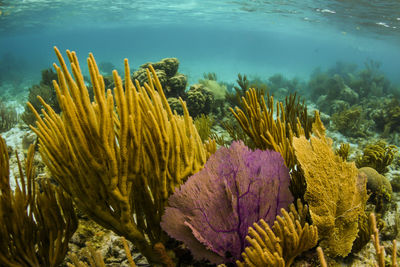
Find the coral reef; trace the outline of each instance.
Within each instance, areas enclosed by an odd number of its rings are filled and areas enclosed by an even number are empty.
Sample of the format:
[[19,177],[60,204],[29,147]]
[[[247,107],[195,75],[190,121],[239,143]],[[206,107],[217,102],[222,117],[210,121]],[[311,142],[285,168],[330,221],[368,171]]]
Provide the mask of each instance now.
[[186,101],[189,108],[189,112],[192,117],[196,117],[202,115],[200,114],[204,114],[206,115],[210,113],[212,109],[212,106],[214,102],[214,97],[210,90],[207,89],[204,85],[200,84],[197,84],[190,86],[190,88],[187,92]]
[[102,75],[107,76],[112,76],[112,71],[116,68],[113,63],[107,61],[103,61],[98,64],[98,67]]
[[[85,263],[79,260],[75,253],[71,255],[71,259],[74,264],[69,264],[68,262],[68,267],[104,267],[106,266],[103,258],[101,254],[98,250],[97,252],[92,245],[88,244],[89,253],[88,258],[89,258],[90,266]],[[136,265],[131,254],[128,243],[127,243],[126,239],[122,237],[121,240],[123,244],[124,250],[130,267],[136,267]]]
[[333,124],[333,128],[346,136],[353,137],[365,137],[369,134],[368,127],[369,126],[365,119],[365,115],[361,106],[356,106],[356,105],[346,109],[342,110],[337,113],[334,113],[331,118]]
[[147,70],[147,82],[142,87],[137,80],[135,86],[131,79],[128,61],[125,59],[125,90],[117,71],[113,72],[115,87],[114,96],[110,89],[105,92],[103,79],[99,72],[93,54],[89,56],[88,65],[95,96],[94,101],[90,101],[88,92],[75,52],[66,51],[71,64],[72,77],[60,52],[55,48],[61,67],[54,65],[58,75],[58,82],[53,82],[63,115],[58,115],[43,99],[39,98],[45,107],[43,120],[31,104],[28,104],[37,117],[37,127],[32,129],[39,136],[39,150],[44,161],[54,178],[68,194],[72,196],[77,207],[99,224],[127,238],[143,253],[151,263],[162,263],[162,257],[153,246],[160,242],[165,242],[167,238],[160,228],[160,218],[169,195],[190,176],[201,169],[212,151],[206,149],[215,149],[215,145],[203,144],[189,115],[183,100],[184,117],[172,113],[154,69]]
[[248,80],[246,75],[241,75],[239,72],[238,76],[236,83],[237,82],[238,86],[233,86],[232,89],[234,90],[228,90],[225,97],[226,101],[228,102],[230,107],[235,108],[233,107],[238,107],[242,105],[242,98],[246,96],[246,91],[252,88],[256,91],[258,96],[263,98],[266,92],[267,88],[266,84],[260,83],[255,83]]
[[282,101],[284,100],[286,96],[294,94],[297,92],[301,92],[305,91],[303,89],[305,85],[300,81],[300,79],[295,77],[291,79],[289,79],[285,77],[281,74],[275,74],[268,78],[267,88],[269,93],[274,96],[277,100]]
[[349,156],[350,152],[350,144],[346,143],[341,143],[338,149],[335,150],[335,154],[337,155],[343,159],[343,161],[348,161]]
[[316,246],[318,239],[318,234],[317,227],[310,225],[305,221],[308,213],[308,207],[303,205],[299,199],[297,203],[298,208],[297,211],[293,203],[289,206],[290,213],[283,209],[281,210],[282,216],[277,216],[271,231],[270,227],[262,218],[258,223],[254,223],[249,229],[249,233],[246,239],[251,246],[247,247],[242,254],[244,262],[236,261],[238,267],[251,266],[291,266],[295,258],[303,252],[308,250]]
[[338,130],[343,134],[350,137],[365,137],[371,134],[371,130],[377,129],[387,135],[389,133],[394,131],[399,124],[398,117],[398,104],[391,105],[382,103],[387,102],[387,98],[392,98],[399,95],[397,90],[379,70],[380,63],[372,61],[367,61],[364,69],[358,71],[354,65],[337,62],[336,66],[324,72],[320,69],[315,70],[308,83],[311,99],[317,103],[319,110],[333,116],[332,118],[334,130]]
[[[37,96],[41,96],[45,100],[47,104],[49,104],[56,113],[60,113],[61,110],[58,102],[56,93],[53,86],[53,80],[57,81],[57,74],[51,69],[42,70],[42,77],[41,81],[39,85],[33,85],[29,90],[28,100],[33,106],[37,110],[39,110],[43,107]],[[24,111],[21,116],[21,118],[25,123],[27,125],[33,125],[36,120],[36,118],[34,114],[28,106],[26,106]]]
[[385,77],[379,69],[381,63],[371,60],[365,62],[364,66],[365,68],[354,75],[350,75],[350,80],[348,84],[352,88],[358,93],[361,98],[366,98],[374,96],[380,97],[388,94],[394,91],[394,89],[387,78]]
[[378,173],[385,174],[388,170],[388,168],[392,163],[398,151],[397,147],[393,145],[388,145],[385,140],[380,140],[371,144],[367,144],[363,150],[362,155],[358,156],[356,160],[356,164],[358,168],[367,167],[371,167],[375,169]]
[[[373,233],[371,236],[374,246],[376,252],[376,256],[377,266],[381,267],[385,267],[386,266],[385,262],[384,247],[380,245],[379,235],[379,231],[377,227],[376,218],[375,216],[372,212],[369,217],[370,221],[371,229]],[[397,261],[397,245],[396,240],[393,240],[392,244],[393,244],[391,260],[391,266],[394,267],[398,266]]]
[[364,216],[365,205],[368,198],[367,194],[366,185],[367,180],[365,176],[359,174],[355,164],[344,162],[340,157],[335,155],[331,147],[332,141],[326,137],[323,129],[319,126],[312,129],[315,136],[312,136],[308,141],[305,137],[293,138],[293,144],[298,162],[301,169],[304,173],[307,188],[303,199],[308,203],[313,224],[318,227],[318,234],[321,241],[319,245],[331,256],[347,256],[351,251],[353,243],[357,236],[358,230],[358,221],[360,216]]
[[[65,231],[62,245],[52,245],[60,251],[47,257],[44,250],[51,251],[48,245],[33,245],[39,237],[27,238],[33,231],[47,231],[46,223],[66,221],[59,212],[49,215],[46,207],[37,221],[34,213],[42,208],[30,208],[42,196],[48,196],[49,175],[59,187],[50,186],[68,199],[67,209],[72,206],[67,194],[75,201],[83,225],[70,242],[69,252],[62,266],[161,266],[225,266],[266,266],[315,265],[317,260],[314,248],[319,243],[318,253],[322,265],[347,264],[354,261],[366,263],[374,260],[373,246],[370,240],[373,233],[379,265],[383,264],[382,255],[392,253],[386,240],[392,240],[398,235],[400,218],[397,211],[400,187],[396,147],[382,141],[369,144],[361,151],[367,141],[376,139],[374,130],[392,144],[399,144],[400,111],[394,88],[379,71],[379,64],[369,61],[364,70],[340,63],[325,72],[316,71],[309,81],[312,97],[319,108],[327,112],[324,122],[329,126],[328,133],[341,146],[334,151],[317,110],[314,118],[308,114],[307,103],[294,91],[305,87],[299,79],[288,79],[279,73],[268,78],[239,75],[236,86],[218,81],[216,73],[208,73],[186,92],[187,77],[178,73],[179,61],[173,57],[153,64],[147,63],[132,75],[126,59],[122,77],[108,64],[96,64],[92,54],[88,57],[89,77],[84,77],[75,53],[67,51],[69,67],[56,48],[59,66],[54,65],[57,73],[49,70],[42,71],[42,83],[30,87],[29,108],[32,113],[24,119],[38,122],[29,134],[17,134],[20,129],[16,127],[7,133],[26,148],[38,138],[40,152],[47,169],[43,169],[39,179],[43,184],[33,186],[29,166],[26,174],[28,180],[20,180],[14,193],[0,182],[0,221],[0,236],[0,263],[20,258],[19,247],[1,258],[6,246],[16,246],[14,240],[30,240],[23,245],[35,247],[25,259],[34,259],[34,264],[46,266],[62,260],[71,232]],[[16,230],[11,223],[18,220],[1,201],[12,195],[20,197],[26,204],[17,206],[32,221],[45,226],[43,230],[29,222],[26,233]],[[381,221],[372,229],[367,215],[374,210]],[[129,252],[117,235],[123,236],[131,242],[133,257],[128,262]],[[374,229],[380,227],[382,244],[388,248],[384,253]],[[53,196],[46,205],[60,204],[61,197]],[[56,234],[39,234],[49,240],[60,241]],[[0,173],[6,174],[7,164],[0,161]],[[360,152],[351,154],[348,142]],[[322,248],[327,252],[327,264],[322,253]],[[368,255],[369,261],[362,261],[363,255]],[[292,205],[293,197],[299,200]],[[231,112],[226,113],[228,103]],[[28,151],[28,163],[32,152]],[[37,113],[44,106],[42,114]]]
[[225,100],[227,92],[227,87],[226,85],[215,80],[209,80],[205,79],[203,80],[199,80],[199,84],[203,85],[205,90],[207,90],[212,94],[213,100],[210,104],[211,104],[211,111],[215,116],[219,118],[223,118],[225,115],[227,109],[225,106],[226,103]]
[[165,58],[158,62],[154,63],[146,63],[140,66],[140,68],[132,74],[132,80],[138,80],[140,84],[149,83],[146,71],[149,66],[152,65],[164,91],[167,98],[172,97],[180,97],[184,98],[185,94],[185,90],[187,83],[187,78],[185,75],[178,73],[179,64],[179,60],[176,58]]
[[227,90],[226,85],[218,83],[216,80],[208,80],[204,79],[199,81],[200,84],[204,85],[205,88],[211,92],[215,101],[224,101],[225,99],[226,94]]
[[271,225],[282,208],[286,208],[294,200],[289,190],[290,177],[287,169],[280,154],[274,151],[249,150],[242,142],[234,142],[229,149],[224,147],[220,148],[207,162],[202,170],[189,178],[187,182],[183,185],[169,198],[168,205],[162,218],[161,227],[170,235],[176,239],[184,242],[189,248],[196,259],[207,259],[214,263],[229,263],[238,260],[245,246],[245,239],[249,226],[262,219]]
[[17,156],[19,171],[19,182],[16,181],[17,186],[13,193],[10,186],[9,159],[6,145],[4,140],[0,135],[0,266],[44,266],[55,267],[62,263],[68,249],[68,242],[75,231],[77,227],[77,220],[71,199],[60,188],[55,186],[48,180],[41,181],[40,186],[35,182],[33,161],[34,151],[34,145],[30,146],[23,171],[22,165]]
[[379,213],[383,215],[388,209],[388,205],[391,201],[393,192],[391,184],[388,178],[380,174],[374,169],[370,167],[363,167],[359,169],[359,172],[364,174],[367,178],[367,188],[370,193],[369,202],[375,204],[375,212]]
[[377,130],[381,131],[385,136],[389,135],[391,133],[395,132],[399,132],[400,128],[400,101],[396,98],[386,100],[382,101],[382,107],[377,107],[374,111],[371,117],[374,121],[376,125]]
[[197,117],[194,121],[194,123],[201,139],[203,142],[207,140],[211,137],[212,132],[211,130],[214,123],[214,119],[211,115],[207,115],[201,114],[201,116]]
[[167,100],[168,104],[173,112],[175,112],[180,115],[183,115],[183,109],[179,98],[171,97],[170,96]]
[[370,167],[361,167],[363,168],[359,168],[359,172],[363,173],[366,175],[367,179],[367,189],[369,189],[372,193],[372,198],[378,194],[382,194],[386,196],[384,201],[390,201],[391,199],[392,191],[392,187],[390,181],[384,176],[380,174],[374,169]]
[[[311,122],[314,121],[307,116],[307,106],[299,104],[298,98],[294,95],[287,97],[285,101],[285,107],[279,100],[276,104],[276,111],[274,115],[274,108],[275,104],[272,96],[269,96],[266,103],[264,96],[260,97],[259,91],[251,88],[246,93],[246,97],[242,99],[242,109],[235,107],[236,110],[230,109],[243,130],[251,140],[255,147],[261,149],[271,149],[280,153],[284,159],[286,165],[292,172],[291,186],[291,191],[295,198],[303,198],[305,190],[305,183],[303,175],[295,166],[296,162],[292,141],[294,135],[302,135],[309,136],[311,129]],[[320,121],[319,115],[316,111],[315,117],[315,121]]]
[[291,145],[293,133],[291,128],[286,126],[286,120],[282,121],[281,118],[285,119],[283,104],[278,102],[277,106],[276,115],[276,121],[274,118],[274,103],[272,95],[265,103],[264,97],[259,97],[255,89],[251,88],[246,93],[246,98],[242,98],[243,104],[243,110],[236,106],[234,111],[231,107],[230,109],[242,128],[255,144],[255,147],[263,150],[268,149],[272,149],[280,153],[284,157],[286,166],[290,168],[294,167],[294,153]]
[[9,130],[17,124],[18,120],[18,115],[15,108],[11,105],[7,105],[3,99],[0,99],[0,132],[4,132]]
[[229,120],[224,121],[226,122],[221,122],[221,127],[229,134],[230,140],[226,140],[222,138],[221,142],[218,143],[218,141],[216,138],[217,143],[222,146],[229,146],[232,141],[239,141],[239,140],[243,142],[250,148],[255,148],[255,144],[240,126],[239,122],[237,120],[233,119]]

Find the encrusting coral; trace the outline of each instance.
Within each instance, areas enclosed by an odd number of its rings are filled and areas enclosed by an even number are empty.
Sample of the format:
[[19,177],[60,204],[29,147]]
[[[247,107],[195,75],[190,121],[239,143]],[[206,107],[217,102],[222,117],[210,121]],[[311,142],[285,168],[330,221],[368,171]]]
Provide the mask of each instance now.
[[262,219],[249,228],[249,232],[246,239],[250,245],[245,250],[242,254],[243,262],[237,261],[237,267],[254,266],[260,267],[265,266],[290,266],[295,258],[303,252],[308,250],[316,246],[318,239],[318,234],[317,227],[306,223],[306,217],[308,213],[308,207],[302,205],[300,199],[297,201],[298,209],[292,203],[289,208],[289,213],[283,209],[281,210],[282,216],[277,216],[271,231],[270,226]]
[[334,154],[332,147],[332,140],[325,136],[325,129],[320,121],[316,121],[313,126],[313,131],[314,135],[308,140],[303,136],[292,140],[299,166],[304,173],[304,175],[307,187],[304,199],[309,205],[310,213],[313,224],[318,227],[318,234],[321,241],[320,246],[331,256],[347,256],[351,251],[353,243],[356,239],[359,227],[358,222],[359,218],[365,215],[365,208],[368,197],[366,187],[367,179],[365,175],[359,174],[354,162],[350,163],[344,162],[342,158]]
[[45,108],[42,118],[30,104],[28,104],[34,112],[38,121],[36,127],[31,127],[39,137],[39,150],[53,177],[72,198],[79,208],[100,225],[115,232],[131,241],[152,264],[162,263],[162,258],[153,246],[160,242],[165,242],[167,237],[160,228],[160,220],[169,195],[191,175],[199,171],[215,148],[215,142],[203,143],[200,138],[183,101],[181,101],[184,112],[183,116],[176,115],[170,109],[161,85],[153,68],[149,66],[147,73],[148,82],[142,86],[136,81],[135,85],[131,79],[128,61],[125,59],[125,71],[124,84],[117,71],[113,71],[115,87],[113,92],[109,89],[105,91],[104,80],[100,74],[92,53],[87,60],[95,97],[91,102],[75,52],[67,51],[73,76],[69,72],[61,53],[55,48],[61,67],[54,65],[58,75],[58,82],[53,82],[62,111],[62,115],[56,114],[51,107],[41,100]]
[[55,267],[60,265],[64,259],[68,249],[68,242],[77,228],[77,219],[71,199],[60,188],[55,186],[48,180],[43,180],[40,184],[40,189],[34,178],[34,168],[33,164],[34,152],[34,145],[30,146],[24,166],[24,171],[17,153],[17,159],[19,170],[19,183],[15,177],[16,183],[16,188],[12,192],[9,181],[10,177],[8,151],[4,140],[0,135],[0,265],[12,267],[34,267],[38,266]]

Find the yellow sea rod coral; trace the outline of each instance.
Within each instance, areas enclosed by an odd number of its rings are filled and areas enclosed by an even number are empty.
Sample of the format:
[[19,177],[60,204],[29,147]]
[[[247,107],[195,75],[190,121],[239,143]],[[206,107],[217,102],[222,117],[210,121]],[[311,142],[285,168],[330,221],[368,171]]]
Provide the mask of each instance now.
[[43,159],[53,176],[72,197],[79,208],[86,213],[96,222],[133,242],[151,263],[159,263],[161,258],[153,248],[156,243],[165,241],[167,237],[163,233],[160,227],[160,221],[168,196],[188,177],[201,169],[210,153],[207,149],[215,149],[215,144],[203,144],[188,112],[185,103],[180,99],[184,113],[183,117],[172,113],[164,94],[161,85],[152,66],[147,72],[149,82],[142,85],[131,80],[128,62],[125,58],[125,71],[124,82],[114,69],[113,74],[115,86],[114,90],[106,90],[104,80],[97,67],[94,57],[91,53],[87,61],[95,99],[91,101],[75,52],[66,51],[71,65],[72,76],[60,52],[54,48],[61,66],[54,65],[58,75],[58,82],[53,82],[63,115],[56,114],[53,109],[42,100],[45,109],[42,118],[28,102],[37,117],[37,126],[32,128],[39,137],[39,149]]
[[318,237],[317,226],[310,225],[306,222],[306,218],[308,211],[308,207],[302,205],[301,200],[297,200],[297,211],[293,203],[289,206],[289,212],[283,209],[281,210],[282,216],[277,216],[272,228],[262,219],[258,222],[253,224],[253,227],[249,227],[249,231],[246,239],[250,245],[245,250],[242,254],[243,262],[236,261],[237,266],[241,267],[254,266],[260,267],[267,266],[289,266],[293,263],[294,259],[302,253],[317,245]]

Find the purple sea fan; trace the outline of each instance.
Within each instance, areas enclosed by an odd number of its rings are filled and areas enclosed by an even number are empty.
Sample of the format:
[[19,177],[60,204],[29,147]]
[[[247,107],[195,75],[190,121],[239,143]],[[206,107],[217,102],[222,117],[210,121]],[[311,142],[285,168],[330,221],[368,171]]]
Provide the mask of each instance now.
[[286,208],[294,200],[289,190],[290,175],[282,157],[278,152],[257,150],[252,151],[241,142],[235,142],[228,148],[221,148],[213,155],[209,159],[202,170],[189,178],[187,182],[183,185],[169,198],[168,205],[162,218],[161,227],[172,237],[185,243],[196,259],[207,259],[214,264],[233,262],[241,257],[241,253],[246,246],[245,241],[249,226],[261,219],[272,225],[281,208]]

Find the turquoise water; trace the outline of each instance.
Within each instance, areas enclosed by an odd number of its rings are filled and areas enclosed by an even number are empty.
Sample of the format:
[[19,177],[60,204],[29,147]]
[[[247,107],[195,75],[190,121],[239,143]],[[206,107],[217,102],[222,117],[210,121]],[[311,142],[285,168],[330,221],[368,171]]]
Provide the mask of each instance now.
[[[123,0],[91,1],[10,0],[0,2],[0,69],[3,74],[0,78],[3,82],[18,76],[33,82],[40,81],[40,71],[51,66],[56,59],[52,47],[57,46],[62,50],[69,49],[77,52],[82,65],[88,53],[93,52],[98,62],[107,61],[121,69],[123,58],[128,58],[132,67],[136,69],[145,62],[156,61],[166,57],[177,57],[181,63],[179,71],[189,76],[189,84],[195,83],[206,72],[216,72],[219,80],[234,82],[239,72],[264,78],[280,72],[288,78],[297,77],[305,80],[316,67],[329,68],[339,61],[355,63],[361,66],[368,60],[381,62],[381,69],[394,83],[400,83],[400,1],[310,1],[211,1],[207,0],[175,1],[131,1]],[[17,72],[18,75],[5,75],[4,71]]]

